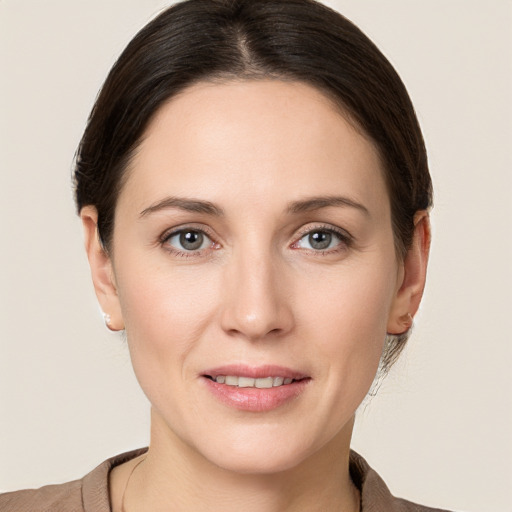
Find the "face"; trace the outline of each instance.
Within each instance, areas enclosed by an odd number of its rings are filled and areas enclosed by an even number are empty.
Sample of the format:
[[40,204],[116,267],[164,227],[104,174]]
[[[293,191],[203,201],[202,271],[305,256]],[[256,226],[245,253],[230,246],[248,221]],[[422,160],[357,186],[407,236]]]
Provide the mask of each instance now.
[[117,206],[111,260],[114,292],[113,321],[124,325],[136,375],[153,408],[153,436],[184,446],[217,466],[242,472],[271,472],[291,468],[332,448],[332,443],[349,439],[354,413],[370,387],[380,359],[386,332],[399,305],[404,273],[395,253],[388,198],[379,156],[371,142],[358,132],[320,92],[305,84],[274,81],[251,81],[220,84],[197,83],[162,107],[153,120],[130,167]]

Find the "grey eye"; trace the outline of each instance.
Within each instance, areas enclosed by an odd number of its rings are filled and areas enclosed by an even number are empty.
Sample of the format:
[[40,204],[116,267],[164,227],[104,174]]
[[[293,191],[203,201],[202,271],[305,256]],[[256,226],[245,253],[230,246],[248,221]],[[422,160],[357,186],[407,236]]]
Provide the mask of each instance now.
[[311,247],[318,250],[322,250],[327,248],[330,246],[332,239],[332,234],[328,232],[322,231],[318,231],[308,235],[308,241]]
[[167,243],[178,250],[193,251],[201,250],[212,244],[211,240],[203,232],[196,230],[182,230],[173,234],[168,238]]
[[326,230],[316,230],[310,232],[305,235],[298,241],[297,246],[301,248],[320,251],[333,248],[343,242],[342,237],[333,232]]

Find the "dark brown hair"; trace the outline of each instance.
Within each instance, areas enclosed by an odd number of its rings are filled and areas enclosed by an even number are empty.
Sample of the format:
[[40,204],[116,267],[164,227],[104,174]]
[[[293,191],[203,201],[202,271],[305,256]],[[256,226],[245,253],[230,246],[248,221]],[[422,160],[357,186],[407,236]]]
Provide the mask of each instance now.
[[355,25],[338,13],[313,0],[190,0],[174,4],[145,26],[128,45],[112,69],[98,97],[77,152],[74,176],[77,209],[93,204],[98,210],[98,234],[106,250],[111,247],[116,203],[128,163],[153,115],[165,102],[188,86],[201,80],[272,79],[301,81],[315,86],[336,102],[350,119],[373,141],[381,155],[390,199],[394,236],[398,255],[403,258],[412,241],[415,212],[431,207],[432,188],[422,134],[411,102],[404,85],[391,65],[378,49]]

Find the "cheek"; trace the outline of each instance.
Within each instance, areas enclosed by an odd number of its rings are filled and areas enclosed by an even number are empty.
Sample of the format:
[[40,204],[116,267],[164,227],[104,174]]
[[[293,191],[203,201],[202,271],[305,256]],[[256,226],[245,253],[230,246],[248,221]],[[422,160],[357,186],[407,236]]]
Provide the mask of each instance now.
[[381,331],[385,332],[388,317],[394,293],[396,269],[390,266],[384,271],[375,271],[370,266],[354,267],[339,271],[335,270],[321,279],[302,281],[301,286],[302,290],[298,290],[297,296],[302,297],[301,302],[304,307],[304,315],[311,317],[317,317],[319,322],[309,322],[318,326],[332,329],[340,334],[347,332],[356,333],[359,329],[363,332]]
[[[303,298],[297,304],[299,322],[305,341],[304,346],[312,358],[321,353],[323,362],[340,378],[350,377],[355,382],[371,384],[381,356],[386,334],[387,323],[396,284],[396,265],[391,260],[384,270],[375,265],[355,265],[351,268],[337,269],[319,281],[303,281],[296,295]],[[314,346],[307,341],[315,339]]]
[[[211,321],[215,308],[215,298],[217,288],[215,276],[193,275],[189,272],[170,272],[160,268],[153,269],[146,267],[143,272],[134,272],[135,276],[128,279],[119,279],[124,284],[118,289],[130,352],[135,372],[144,390],[149,386],[156,386],[160,378],[170,379],[181,376],[186,364],[187,356],[198,344],[202,334]],[[161,376],[164,371],[167,375]]]

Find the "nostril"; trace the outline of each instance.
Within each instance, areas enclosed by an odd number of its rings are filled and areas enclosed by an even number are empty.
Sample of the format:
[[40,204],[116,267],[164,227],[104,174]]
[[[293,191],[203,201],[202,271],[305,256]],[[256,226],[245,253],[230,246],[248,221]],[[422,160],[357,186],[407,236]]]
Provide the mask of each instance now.
[[[285,303],[283,298],[276,297],[270,290],[262,291],[257,298],[255,291],[244,289],[227,302],[222,312],[221,325],[225,333],[232,337],[239,337],[251,340],[261,340],[267,338],[278,338],[291,331],[294,324],[293,314],[289,304]],[[242,288],[243,283],[239,283]]]

